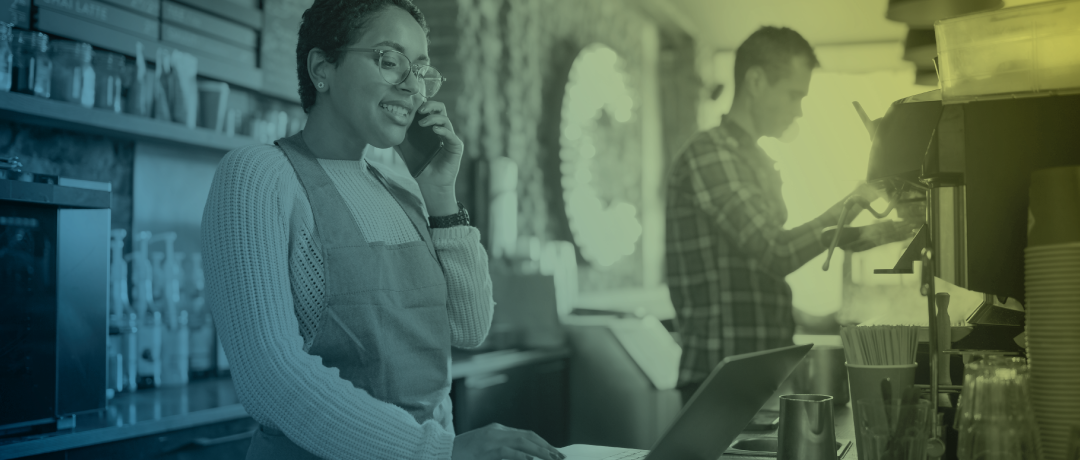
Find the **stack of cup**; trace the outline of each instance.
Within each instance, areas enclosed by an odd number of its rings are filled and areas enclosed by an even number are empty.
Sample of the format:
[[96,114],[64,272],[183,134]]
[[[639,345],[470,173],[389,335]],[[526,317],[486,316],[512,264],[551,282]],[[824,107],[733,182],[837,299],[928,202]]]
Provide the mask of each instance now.
[[1045,460],[1066,460],[1072,432],[1080,427],[1080,361],[1080,251],[1080,165],[1040,170],[1032,173],[1029,200],[1028,246],[1025,251],[1026,321],[1026,335],[1030,372],[1030,397],[1038,425]]

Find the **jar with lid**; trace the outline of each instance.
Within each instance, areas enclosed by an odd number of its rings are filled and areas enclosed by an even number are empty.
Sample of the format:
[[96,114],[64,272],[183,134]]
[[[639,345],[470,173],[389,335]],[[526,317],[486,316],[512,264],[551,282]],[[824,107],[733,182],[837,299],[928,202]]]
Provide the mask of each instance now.
[[80,104],[85,107],[93,107],[95,95],[95,73],[92,63],[93,51],[91,46],[86,43],[62,40],[55,40],[51,46],[53,62],[52,83],[52,94],[51,98]]
[[14,91],[49,98],[50,94],[52,63],[48,53],[49,45],[48,36],[43,33],[12,29],[12,69],[11,74],[12,82],[10,88]]
[[6,23],[0,22],[0,91],[10,91],[12,80],[12,61],[13,55],[11,43],[12,43],[12,32],[11,25]]
[[103,108],[119,113],[123,111],[122,94],[124,87],[123,83],[126,61],[125,56],[119,54],[98,50],[93,53],[93,64],[96,82],[94,107]]

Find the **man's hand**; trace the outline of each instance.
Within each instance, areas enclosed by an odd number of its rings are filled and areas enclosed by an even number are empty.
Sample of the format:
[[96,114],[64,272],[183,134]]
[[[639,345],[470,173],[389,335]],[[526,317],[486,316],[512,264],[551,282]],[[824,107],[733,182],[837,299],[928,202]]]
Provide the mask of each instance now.
[[537,435],[531,431],[509,428],[496,423],[456,436],[451,457],[455,460],[530,460],[534,457],[544,460],[561,460],[566,457]]
[[881,192],[875,187],[865,182],[860,182],[851,195],[863,201],[861,204],[866,205],[875,201],[881,196]]

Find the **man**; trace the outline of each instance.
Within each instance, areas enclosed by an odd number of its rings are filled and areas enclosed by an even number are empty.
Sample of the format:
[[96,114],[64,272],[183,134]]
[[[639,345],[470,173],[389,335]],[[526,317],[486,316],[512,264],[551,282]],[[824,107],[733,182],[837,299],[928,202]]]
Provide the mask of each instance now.
[[[827,249],[820,239],[823,229],[837,224],[845,202],[841,201],[810,222],[789,230],[783,228],[788,215],[781,192],[781,180],[772,160],[756,145],[761,136],[779,137],[802,114],[801,101],[808,93],[812,69],[820,66],[811,47],[797,32],[787,28],[763,27],[751,35],[737,50],[735,62],[735,95],[732,107],[718,127],[695,134],[673,162],[667,186],[666,245],[668,283],[683,347],[679,378],[684,404],[717,363],[727,356],[790,345],[794,331],[791,290],[785,277]],[[844,246],[850,249],[861,250],[905,237],[911,230],[886,222],[869,226],[858,240]],[[851,195],[862,204],[875,200],[877,192],[864,183]],[[863,207],[855,205],[848,214],[848,224]]]

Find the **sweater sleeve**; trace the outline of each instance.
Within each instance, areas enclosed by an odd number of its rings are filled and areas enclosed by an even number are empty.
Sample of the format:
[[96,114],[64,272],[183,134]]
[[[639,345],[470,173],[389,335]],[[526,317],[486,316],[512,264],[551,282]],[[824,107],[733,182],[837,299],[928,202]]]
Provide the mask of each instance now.
[[494,306],[487,254],[479,240],[479,230],[470,226],[460,226],[444,229],[432,229],[432,238],[444,272],[448,287],[448,312],[451,328],[452,345],[461,348],[473,348],[480,345],[488,334],[492,321]]
[[230,363],[238,397],[249,414],[261,424],[277,428],[301,448],[327,459],[411,458],[418,459],[450,459],[455,436],[433,420],[420,424],[402,408],[380,401],[340,377],[338,369],[324,366],[320,358],[305,352],[294,310],[288,268],[289,238],[288,217],[283,213],[280,180],[284,172],[267,164],[266,158],[277,150],[272,146],[239,148],[224,157],[217,169],[203,217],[202,231],[207,296],[222,343]]

